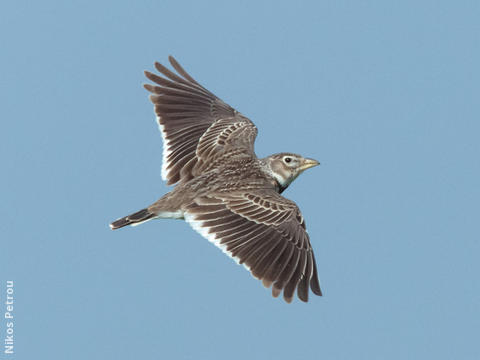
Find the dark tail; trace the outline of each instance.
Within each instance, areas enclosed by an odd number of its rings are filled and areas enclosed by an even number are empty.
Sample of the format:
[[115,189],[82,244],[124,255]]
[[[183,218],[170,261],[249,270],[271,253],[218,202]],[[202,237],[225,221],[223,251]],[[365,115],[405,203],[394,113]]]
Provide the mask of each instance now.
[[110,228],[113,230],[129,225],[138,225],[155,217],[156,217],[156,214],[152,213],[147,208],[144,209],[139,211],[125,217],[119,219],[115,221],[110,224]]

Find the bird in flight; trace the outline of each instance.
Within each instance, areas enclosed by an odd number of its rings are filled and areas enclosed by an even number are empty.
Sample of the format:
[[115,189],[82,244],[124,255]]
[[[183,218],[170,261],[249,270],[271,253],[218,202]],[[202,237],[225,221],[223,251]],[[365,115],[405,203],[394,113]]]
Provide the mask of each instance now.
[[263,158],[257,158],[253,148],[257,130],[253,122],[217,97],[192,78],[171,55],[169,61],[176,73],[157,62],[155,67],[162,76],[146,71],[145,76],[155,84],[143,85],[150,93],[163,141],[162,178],[170,185],[176,184],[174,189],[146,208],[112,222],[111,229],[117,229],[129,225],[138,225],[152,219],[164,218],[183,219],[203,236],[220,248],[238,263],[243,265],[266,287],[272,287],[272,296],[277,297],[283,292],[284,301],[291,302],[296,289],[298,298],[304,302],[308,301],[310,288],[315,295],[322,295],[319,283],[315,259],[303,216],[295,203],[280,195],[304,170],[319,165],[318,161],[292,153],[279,153]]

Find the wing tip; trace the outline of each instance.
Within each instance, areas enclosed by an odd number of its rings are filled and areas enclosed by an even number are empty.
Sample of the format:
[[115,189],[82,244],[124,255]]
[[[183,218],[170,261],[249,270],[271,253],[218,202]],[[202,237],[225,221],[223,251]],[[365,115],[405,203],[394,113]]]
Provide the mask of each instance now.
[[272,296],[275,298],[279,297],[280,293],[281,293],[282,289],[275,286],[275,283],[272,288]]
[[172,72],[169,72],[171,71],[159,62],[157,61],[154,62],[154,67],[162,74],[166,76],[168,76],[167,74]]
[[310,286],[311,289],[314,294],[318,296],[323,296],[323,294],[318,283],[311,283]]
[[[156,88],[157,87],[151,84],[145,83],[142,85],[144,86],[142,87],[148,91],[153,94],[157,94]],[[152,96],[151,94],[150,96]]]
[[155,82],[155,78],[158,76],[153,73],[147,70],[144,70],[144,74],[146,78],[147,77],[150,80]]

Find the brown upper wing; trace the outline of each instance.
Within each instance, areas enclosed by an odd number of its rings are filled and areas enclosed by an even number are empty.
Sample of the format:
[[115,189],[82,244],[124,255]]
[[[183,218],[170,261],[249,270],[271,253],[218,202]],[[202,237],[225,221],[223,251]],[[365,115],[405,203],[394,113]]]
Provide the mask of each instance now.
[[144,84],[147,90],[153,93],[150,98],[153,103],[164,142],[162,172],[162,177],[169,184],[174,184],[181,180],[187,181],[196,176],[206,169],[211,169],[216,159],[227,151],[250,156],[254,155],[254,143],[257,132],[255,125],[248,119],[203,87],[188,74],[171,55],[169,61],[178,74],[171,71],[159,63],[155,63],[155,67],[164,77],[148,72],[144,72],[147,77],[157,85]]
[[309,287],[316,295],[321,295],[315,260],[303,218],[296,204],[284,198],[272,190],[257,190],[246,193],[220,193],[197,199],[186,211],[185,218],[192,227],[238,262],[244,264],[247,269],[267,287],[272,285],[272,293],[276,298],[283,290],[284,298],[287,302],[291,302],[296,289],[299,298],[303,301],[308,301]]

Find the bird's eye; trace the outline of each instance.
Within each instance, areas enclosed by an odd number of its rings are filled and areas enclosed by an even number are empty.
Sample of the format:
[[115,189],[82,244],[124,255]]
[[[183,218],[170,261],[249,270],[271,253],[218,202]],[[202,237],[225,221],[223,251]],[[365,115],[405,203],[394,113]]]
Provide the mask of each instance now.
[[293,160],[289,157],[285,157],[284,160],[286,163],[289,163]]

